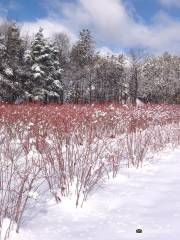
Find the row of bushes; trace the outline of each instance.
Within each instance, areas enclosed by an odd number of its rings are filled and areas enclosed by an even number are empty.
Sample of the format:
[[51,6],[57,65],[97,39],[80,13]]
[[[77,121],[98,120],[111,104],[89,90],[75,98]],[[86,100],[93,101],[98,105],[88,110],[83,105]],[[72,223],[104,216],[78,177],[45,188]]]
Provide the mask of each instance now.
[[[7,239],[11,231],[12,226],[16,225],[16,231],[18,232],[22,222],[26,210],[39,199],[39,200],[51,194],[58,204],[66,197],[71,197],[75,202],[76,207],[82,206],[88,195],[96,186],[109,177],[115,177],[123,166],[131,167],[129,166],[139,167],[143,165],[144,158],[151,157],[153,153],[159,151],[169,144],[172,148],[180,144],[180,106],[176,105],[146,105],[138,108],[131,106],[123,106],[111,104],[103,105],[44,105],[29,104],[25,105],[0,105],[0,230],[2,239]],[[3,220],[9,218],[8,228],[3,232]]]

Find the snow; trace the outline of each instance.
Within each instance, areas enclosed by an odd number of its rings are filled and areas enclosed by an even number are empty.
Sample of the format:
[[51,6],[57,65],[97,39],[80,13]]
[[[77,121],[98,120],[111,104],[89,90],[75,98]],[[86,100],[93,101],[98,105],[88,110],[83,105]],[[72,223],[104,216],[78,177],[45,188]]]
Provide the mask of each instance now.
[[5,74],[9,76],[13,76],[13,72],[11,68],[6,68],[5,70]]
[[39,195],[38,192],[34,192],[30,191],[31,192],[27,193],[29,198],[34,198],[32,199],[37,200]]
[[61,89],[62,89],[62,85],[60,81],[58,80],[54,80],[54,82],[53,82],[55,85],[57,87]]
[[34,79],[40,78],[41,77],[41,73],[34,73],[33,75]]
[[144,106],[145,105],[141,100],[137,98],[136,101],[136,105],[139,106]]
[[[137,169],[133,168],[127,169],[122,169],[120,174],[114,179],[111,179],[105,182],[103,186],[99,186],[91,195],[83,208],[76,209],[71,199],[66,198],[60,204],[56,204],[53,200],[44,200],[44,204],[38,207],[38,213],[33,217],[30,215],[24,222],[19,234],[18,240],[60,240],[118,240],[134,240],[138,239],[153,240],[179,240],[180,232],[179,224],[180,220],[180,153],[180,147],[174,151],[165,151],[159,155],[151,162],[146,161],[142,169]],[[142,229],[144,233],[135,233],[138,228]]]
[[[2,237],[2,239],[8,238],[6,237],[9,236],[9,238],[14,240],[18,240],[18,235],[15,230],[16,228],[16,224],[13,224],[13,222],[7,218],[5,218],[2,224],[2,232],[0,237]],[[8,230],[10,230],[9,228],[11,225],[11,231]]]
[[33,72],[34,71],[41,72],[41,70],[40,66],[37,65],[39,64],[34,64],[32,67]]

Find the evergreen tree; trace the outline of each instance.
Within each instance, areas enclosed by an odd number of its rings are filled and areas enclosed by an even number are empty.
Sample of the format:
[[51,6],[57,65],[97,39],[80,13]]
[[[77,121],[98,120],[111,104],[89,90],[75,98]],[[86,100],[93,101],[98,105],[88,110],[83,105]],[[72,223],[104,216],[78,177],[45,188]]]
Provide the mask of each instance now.
[[3,58],[3,62],[1,64],[1,70],[0,68],[1,74],[2,74],[0,79],[1,81],[1,93],[0,93],[2,100],[7,101],[14,101],[18,99],[20,97],[24,95],[23,93],[23,89],[21,87],[19,75],[20,66],[19,63],[19,56],[21,45],[20,31],[19,28],[16,23],[9,23],[7,26],[7,33],[5,30],[4,35],[1,35],[1,47],[0,54]]
[[74,45],[72,48],[69,67],[68,68],[66,72],[66,83],[65,81],[67,92],[68,90],[68,98],[72,101],[77,103],[79,102],[86,101],[90,102],[92,101],[93,89],[93,84],[94,66],[96,58],[95,47],[94,41],[89,30],[85,29],[80,32],[79,39]]
[[57,33],[59,34],[55,34],[53,38],[53,44],[56,48],[57,54],[56,52],[58,59],[58,61],[63,68],[65,68],[69,62],[70,56],[70,47],[71,47],[69,38],[67,34],[63,33]]
[[136,105],[136,101],[139,96],[138,97],[138,92],[140,81],[140,74],[143,60],[145,55],[143,50],[141,49],[134,49],[130,50],[130,61],[129,78],[129,92],[130,102],[134,105]]
[[20,32],[19,28],[16,23],[11,23],[8,28],[7,34],[6,47],[6,54],[8,66],[14,71],[16,70],[19,63],[19,59],[20,53],[21,43]]
[[100,56],[98,61],[96,65],[96,70],[95,91],[95,96],[97,101],[112,101],[121,102],[126,99],[125,98],[125,83],[124,62],[124,58],[123,54],[118,56],[108,56],[102,57]]
[[33,81],[32,96],[34,100],[38,100],[46,102],[52,101],[61,102],[63,101],[62,93],[63,91],[61,80],[61,73],[62,69],[61,69],[57,59],[57,51],[52,45],[48,44],[43,35],[43,29],[40,29],[38,33],[36,35],[31,47],[30,55],[29,57],[27,53],[26,59],[27,57],[31,63],[31,69]]
[[4,61],[3,60],[5,59],[6,53],[5,40],[5,36],[2,34],[0,34],[0,71],[1,73],[4,69]]
[[84,29],[80,32],[79,39],[75,45],[73,46],[71,54],[72,61],[76,62],[76,64],[82,67],[88,65],[92,64],[94,60],[95,50],[95,45],[93,39],[91,35],[91,33],[88,29]]

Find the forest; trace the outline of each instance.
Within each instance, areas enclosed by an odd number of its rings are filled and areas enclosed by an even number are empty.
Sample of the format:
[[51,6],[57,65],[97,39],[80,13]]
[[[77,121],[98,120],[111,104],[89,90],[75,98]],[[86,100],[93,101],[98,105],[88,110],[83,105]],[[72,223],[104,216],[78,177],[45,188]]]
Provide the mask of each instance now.
[[97,240],[136,239],[135,234],[141,234],[146,239],[176,239],[179,234],[180,209],[179,200],[180,165],[179,160],[180,153],[180,56],[171,54],[167,52],[152,54],[141,48],[130,49],[118,54],[103,54],[99,49],[92,32],[87,29],[82,29],[77,40],[73,42],[69,36],[63,32],[47,37],[41,27],[33,36],[22,31],[22,26],[15,22],[5,21],[0,24],[0,240],[77,240],[92,239]]
[[128,103],[135,104],[137,98],[150,103],[160,103],[176,104],[180,103],[180,56],[172,55],[168,52],[153,55],[142,49],[130,49],[127,53],[102,55],[97,49],[92,33],[87,28],[80,31],[78,40],[73,44],[66,33],[61,33],[55,34],[48,39],[44,36],[42,27],[34,36],[24,35],[20,26],[15,22],[6,21],[0,24],[0,98],[1,102],[14,102],[18,104],[25,102],[61,103],[92,103],[115,102],[124,104]]

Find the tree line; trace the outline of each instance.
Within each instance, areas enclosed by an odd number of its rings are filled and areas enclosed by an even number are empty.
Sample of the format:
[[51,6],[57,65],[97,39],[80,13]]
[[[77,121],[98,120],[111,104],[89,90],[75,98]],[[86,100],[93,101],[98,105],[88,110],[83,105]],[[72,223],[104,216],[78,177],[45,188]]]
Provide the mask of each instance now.
[[127,54],[103,55],[97,51],[94,39],[91,33],[88,29],[84,29],[80,32],[78,40],[72,45],[67,34],[63,33],[54,34],[51,38],[47,39],[44,36],[42,27],[33,37],[22,37],[21,30],[17,23],[13,22],[5,22],[0,25],[0,100],[3,102],[13,102],[20,103],[24,101],[35,101],[47,103],[53,102],[58,103],[70,102],[71,103],[86,103],[111,101],[121,103],[130,103],[135,104],[137,97],[147,102],[158,103],[180,103],[180,56],[172,55],[166,52],[160,55],[154,55],[146,54],[141,50],[136,49],[131,51]]

